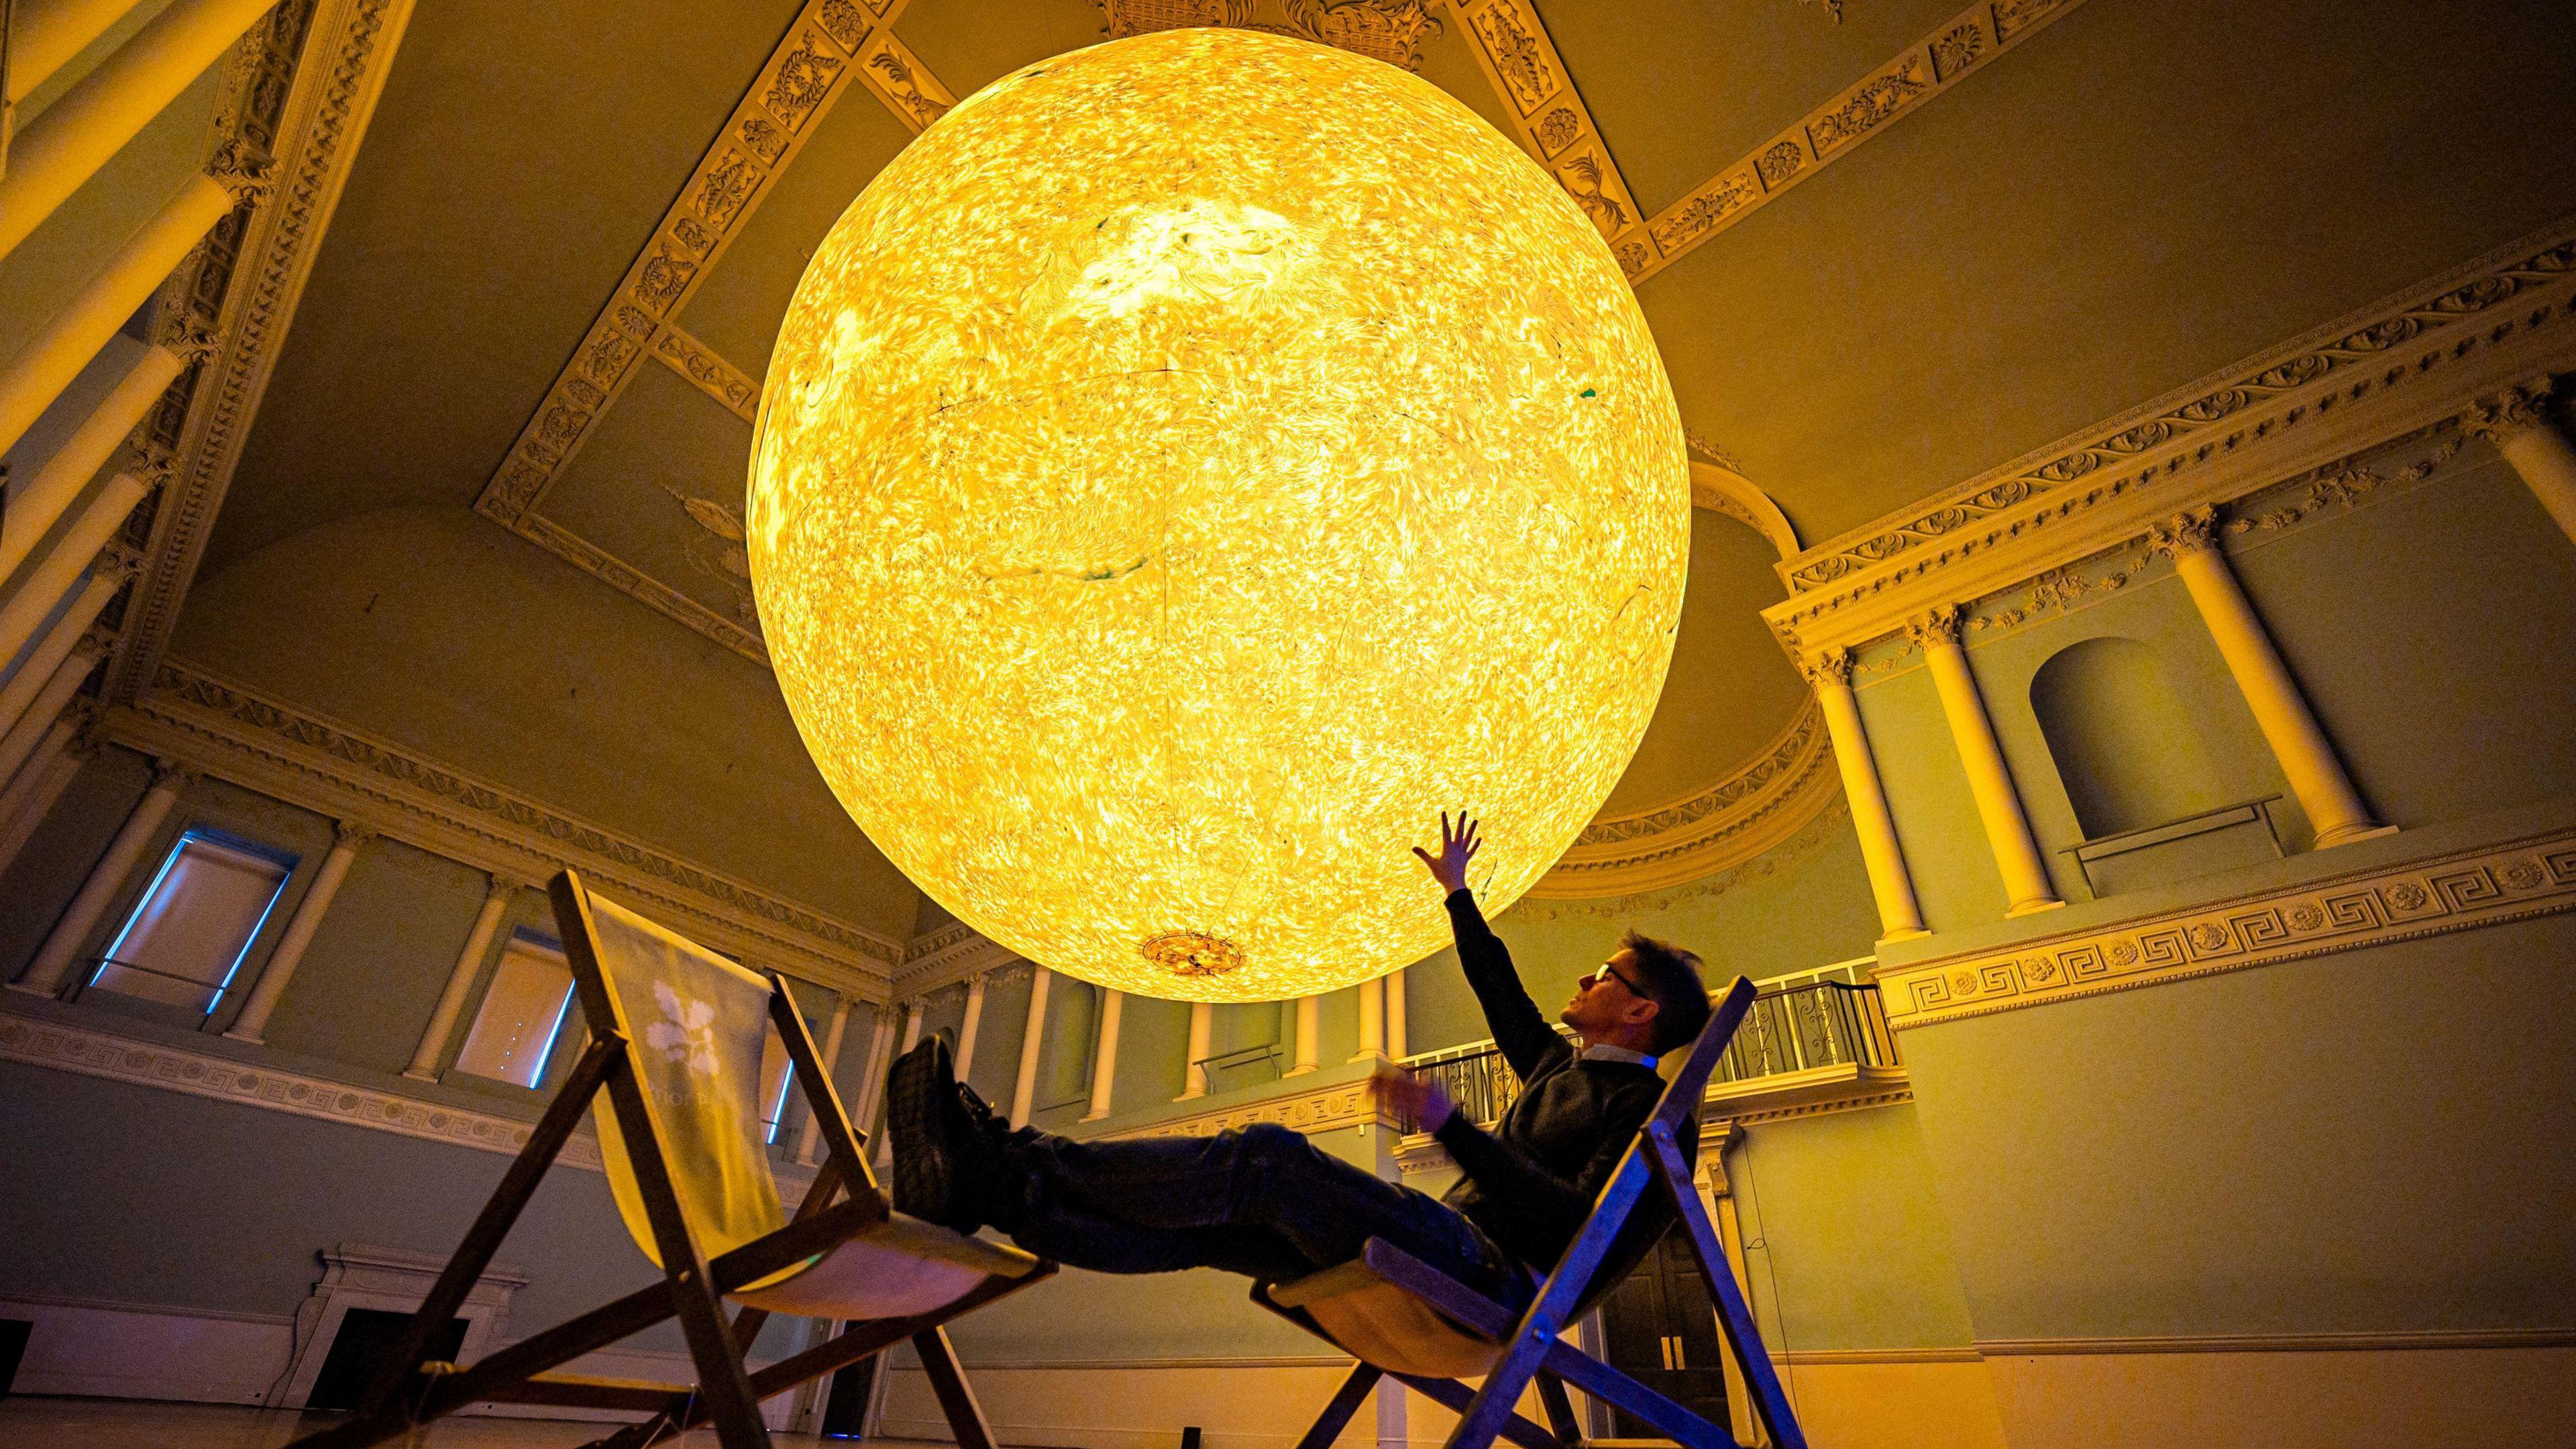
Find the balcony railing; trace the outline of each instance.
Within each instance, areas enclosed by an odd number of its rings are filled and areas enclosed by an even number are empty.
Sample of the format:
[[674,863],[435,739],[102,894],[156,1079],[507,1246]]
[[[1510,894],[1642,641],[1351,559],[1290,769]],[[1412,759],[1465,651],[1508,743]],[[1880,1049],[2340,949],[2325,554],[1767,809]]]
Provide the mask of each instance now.
[[[1760,1079],[1815,1072],[1824,1068],[1852,1068],[1854,1077],[1871,1077],[1900,1066],[1877,987],[1829,980],[1808,980],[1761,992],[1711,1076],[1710,1096],[1743,1097]],[[1491,1128],[1519,1095],[1520,1083],[1488,1040],[1406,1058],[1402,1065],[1413,1075],[1436,1083],[1470,1120]],[[1418,1130],[1410,1120],[1402,1125],[1407,1132]]]

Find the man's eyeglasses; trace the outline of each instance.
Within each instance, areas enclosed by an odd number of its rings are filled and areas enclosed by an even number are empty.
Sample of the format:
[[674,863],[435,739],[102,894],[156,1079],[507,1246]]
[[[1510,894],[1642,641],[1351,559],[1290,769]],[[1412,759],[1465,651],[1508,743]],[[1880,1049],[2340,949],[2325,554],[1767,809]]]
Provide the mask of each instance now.
[[1649,994],[1643,988],[1605,961],[1597,970],[1583,979],[1583,985],[1587,987],[1598,984],[1606,979],[1615,979],[1637,997],[1646,998]]

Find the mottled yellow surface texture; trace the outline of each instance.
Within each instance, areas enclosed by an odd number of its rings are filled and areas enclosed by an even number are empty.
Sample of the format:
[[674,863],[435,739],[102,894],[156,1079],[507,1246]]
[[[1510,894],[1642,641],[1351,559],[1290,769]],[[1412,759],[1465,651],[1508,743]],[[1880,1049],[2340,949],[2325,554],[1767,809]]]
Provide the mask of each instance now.
[[1528,158],[1454,99],[1388,65],[1265,33],[1191,29],[1123,40],[1029,66],[968,99],[906,149],[841,217],[801,281],[768,372],[750,478],[750,552],[762,623],[790,709],[830,786],[880,849],[961,919],[1035,961],[1120,990],[1207,1001],[1274,1000],[1348,985],[1416,960],[1447,940],[1437,892],[1407,850],[1462,804],[1490,822],[1473,878],[1488,912],[1508,906],[1549,866],[1608,795],[1646,726],[1668,665],[1687,564],[1689,499],[1682,435],[1665,374],[1631,293],[1588,220]]

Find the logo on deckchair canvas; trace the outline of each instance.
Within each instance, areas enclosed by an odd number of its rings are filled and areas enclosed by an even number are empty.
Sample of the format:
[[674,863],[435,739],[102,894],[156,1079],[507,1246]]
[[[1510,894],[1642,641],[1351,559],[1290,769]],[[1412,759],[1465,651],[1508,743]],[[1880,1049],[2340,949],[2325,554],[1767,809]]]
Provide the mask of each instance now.
[[683,998],[666,983],[654,983],[654,995],[666,1019],[648,1025],[645,1035],[648,1046],[663,1053],[669,1061],[696,1075],[713,1076],[718,1069],[713,1006],[705,1001]]

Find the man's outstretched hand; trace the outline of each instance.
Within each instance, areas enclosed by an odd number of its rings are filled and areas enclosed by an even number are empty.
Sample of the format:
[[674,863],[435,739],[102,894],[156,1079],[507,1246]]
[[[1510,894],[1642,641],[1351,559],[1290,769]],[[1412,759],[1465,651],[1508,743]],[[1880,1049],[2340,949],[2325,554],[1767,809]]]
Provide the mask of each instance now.
[[1418,846],[1412,848],[1442,888],[1444,896],[1466,887],[1468,866],[1481,846],[1477,822],[1462,810],[1453,828],[1448,812],[1443,811],[1441,848],[1437,856]]
[[1411,1119],[1420,1132],[1436,1132],[1455,1113],[1454,1103],[1445,1091],[1432,1081],[1416,1077],[1400,1068],[1384,1068],[1376,1078],[1382,1101],[1397,1110],[1399,1116]]

